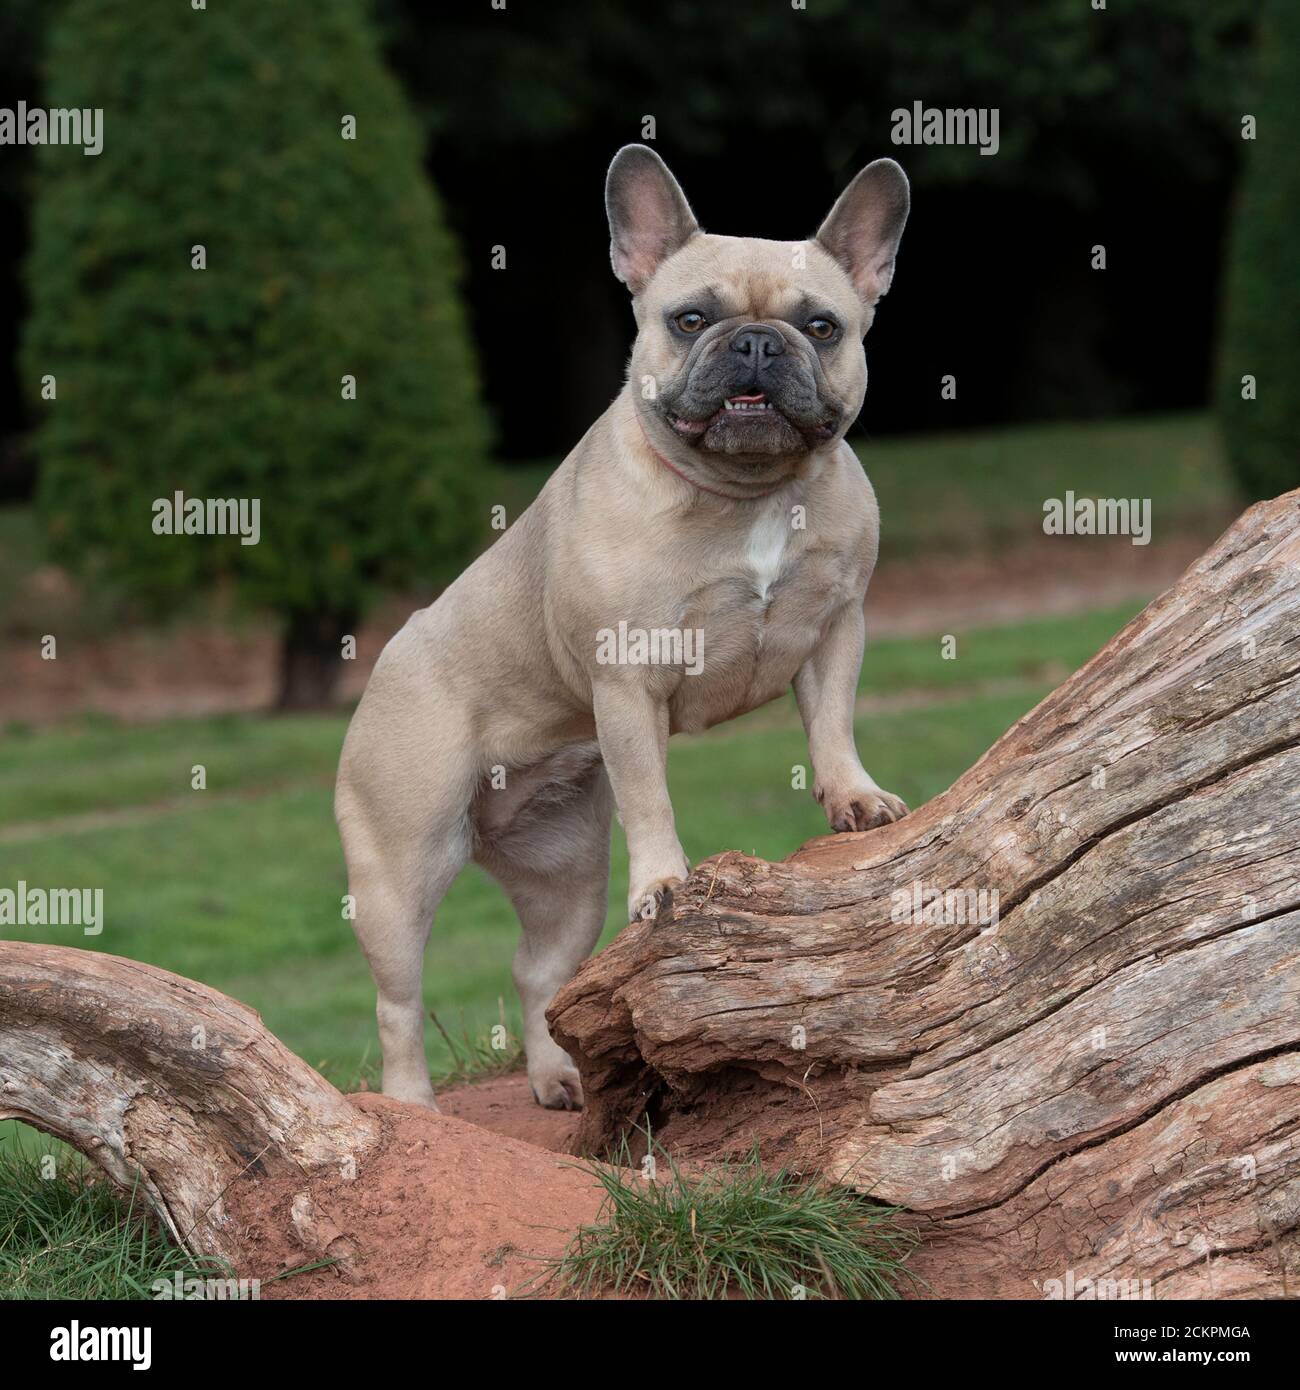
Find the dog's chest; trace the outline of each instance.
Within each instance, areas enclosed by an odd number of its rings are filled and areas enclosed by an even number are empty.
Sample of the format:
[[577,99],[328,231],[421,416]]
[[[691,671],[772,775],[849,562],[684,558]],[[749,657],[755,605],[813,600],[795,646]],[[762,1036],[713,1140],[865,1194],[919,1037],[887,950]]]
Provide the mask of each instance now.
[[791,535],[790,521],[782,509],[774,509],[761,514],[753,523],[749,532],[743,555],[742,568],[747,571],[759,598],[765,602],[769,599],[772,586],[780,574]]
[[701,571],[700,582],[684,603],[684,624],[698,634],[701,656],[696,673],[682,677],[671,703],[674,729],[698,730],[753,709],[783,694],[824,633],[831,617],[852,594],[856,567],[850,556],[810,543],[807,533],[800,530],[788,507],[774,507],[757,514],[743,533],[718,545]]

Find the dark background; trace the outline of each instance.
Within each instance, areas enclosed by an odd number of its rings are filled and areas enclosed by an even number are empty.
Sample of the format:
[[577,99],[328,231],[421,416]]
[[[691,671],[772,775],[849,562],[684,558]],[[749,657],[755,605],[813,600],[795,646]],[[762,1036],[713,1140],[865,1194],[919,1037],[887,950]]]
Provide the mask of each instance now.
[[[609,275],[601,186],[613,150],[642,133],[629,111],[656,118],[656,142],[708,231],[782,238],[806,237],[859,166],[886,153],[900,159],[913,181],[913,208],[894,288],[868,343],[873,379],[862,424],[880,434],[1042,418],[1075,418],[1201,406],[1209,393],[1223,240],[1240,142],[1234,105],[1248,60],[1251,6],[1160,1],[1097,12],[1082,0],[1013,6],[946,3],[790,4],[511,5],[509,55],[499,41],[502,16],[483,5],[432,7],[394,2],[379,7],[390,29],[392,61],[430,119],[433,173],[467,253],[468,293],[477,324],[514,325],[479,336],[487,393],[506,457],[565,452],[615,393],[631,325],[624,289]],[[1001,151],[990,158],[971,148],[892,146],[890,111],[918,100],[934,106],[1001,108]],[[544,364],[526,345],[551,339],[564,330],[564,361]],[[492,272],[487,247],[506,245],[512,274]],[[939,377],[958,376],[957,400],[940,400]],[[1095,242],[1108,248],[1106,274],[1089,269]]]
[[[610,275],[602,196],[604,170],[619,145],[642,138],[641,115],[656,119],[655,146],[675,171],[706,230],[786,239],[808,235],[856,168],[885,153],[900,159],[913,181],[913,208],[894,287],[868,342],[873,380],[860,428],[879,435],[986,424],[1198,408],[1209,400],[1230,194],[1243,144],[1238,130],[1255,7],[1235,1],[1155,0],[1094,11],[1085,0],[1043,0],[1024,6],[813,0],[804,12],[785,1],[618,6],[509,0],[508,17],[482,0],[451,5],[382,0],[374,8],[388,55],[428,133],[428,166],[464,253],[464,287],[500,456],[510,460],[563,454],[616,393],[632,327],[625,291]],[[26,244],[29,151],[6,149],[0,165],[0,437],[0,498],[26,498],[34,482],[14,357],[23,304],[20,270]],[[890,111],[918,100],[935,107],[999,107],[1001,151],[989,158],[972,148],[892,146]],[[8,0],[0,32],[0,100],[37,99],[45,28],[62,0]],[[491,247],[505,245],[511,274],[491,270]],[[1107,246],[1106,273],[1089,268],[1093,244]],[[940,399],[939,378],[957,376],[957,400]]]

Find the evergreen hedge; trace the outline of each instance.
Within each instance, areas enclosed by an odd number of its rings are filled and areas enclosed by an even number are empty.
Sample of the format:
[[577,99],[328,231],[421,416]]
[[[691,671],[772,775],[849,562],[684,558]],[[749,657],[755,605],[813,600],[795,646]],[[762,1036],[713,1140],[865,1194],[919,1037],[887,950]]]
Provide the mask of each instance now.
[[[417,128],[381,58],[362,0],[306,7],[244,0],[140,6],[121,0],[67,0],[51,36],[45,106],[103,108],[103,152],[90,158],[75,146],[40,150],[23,371],[34,395],[47,372],[57,378],[57,400],[38,402],[39,505],[57,557],[83,572],[104,571],[159,611],[196,587],[220,584],[247,604],[286,615],[289,630],[343,631],[385,587],[446,581],[461,568],[481,532],[486,435],[469,335],[457,295],[457,254],[422,166]],[[179,491],[192,498],[260,498],[261,544],[244,547],[236,537],[155,535],[153,502]],[[343,376],[356,378],[356,400],[343,399]],[[206,270],[191,266],[196,244],[206,248]],[[356,118],[356,140],[342,138],[348,115]]]
[[[1293,0],[1268,0],[1258,36],[1258,93],[1246,110],[1257,119],[1256,139],[1247,143],[1246,163],[1227,263],[1226,306],[1220,362],[1219,410],[1231,468],[1248,499],[1270,498],[1300,485],[1300,256],[1296,253],[1300,226],[1300,6]],[[1256,399],[1243,399],[1242,377],[1254,376]]]

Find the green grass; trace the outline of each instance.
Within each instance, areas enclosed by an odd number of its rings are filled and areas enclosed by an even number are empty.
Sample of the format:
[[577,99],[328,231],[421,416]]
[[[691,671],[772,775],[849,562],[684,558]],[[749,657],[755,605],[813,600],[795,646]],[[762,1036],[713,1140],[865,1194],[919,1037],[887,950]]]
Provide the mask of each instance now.
[[[0,825],[171,801],[184,803],[205,795],[217,799],[233,793],[265,793],[279,786],[331,781],[338,763],[340,715],[334,714],[286,719],[228,714],[199,720],[185,719],[126,728],[97,715],[37,733],[28,728],[11,728],[0,742]],[[206,793],[191,790],[194,765],[205,769]]]
[[1144,605],[1135,602],[1061,617],[1034,619],[1012,625],[955,632],[956,650],[953,658],[944,658],[941,638],[891,638],[869,643],[859,690],[866,695],[888,696],[917,689],[941,691],[946,694],[975,693],[984,687],[1018,681],[1056,685],[1093,655]]
[[144,1299],[154,1297],[154,1280],[171,1281],[177,1271],[185,1278],[225,1277],[230,1271],[197,1263],[174,1246],[132,1194],[123,1195],[89,1173],[83,1161],[69,1149],[36,1135],[0,1150],[0,1299]]
[[[341,908],[346,880],[332,814],[330,779],[347,720],[344,714],[273,719],[205,718],[144,727],[95,723],[0,740],[0,884],[103,888],[104,931],[85,937],[76,928],[8,927],[8,933],[139,958],[205,982],[251,1004],[285,1043],[342,1084],[375,1078],[378,1059],[371,981]],[[942,790],[1069,670],[1081,663],[1131,615],[1128,608],[959,635],[957,660],[943,661],[937,639],[890,639],[868,652],[863,696],[888,695],[904,706],[858,719],[858,746],[873,776],[916,806]],[[683,845],[694,863],[727,847],[781,859],[827,826],[809,792],[793,788],[793,769],[807,764],[806,740],[789,696],[773,707],[670,747],[670,780]],[[426,999],[450,1034],[475,1040],[501,1021],[518,1022],[509,966],[518,926],[505,896],[473,865],[452,886],[432,935],[426,967]],[[627,862],[621,833],[616,832],[606,941],[623,925]],[[430,1028],[431,1069],[448,1076],[464,1070],[444,1038]],[[197,761],[208,767],[208,791],[189,790],[190,768]],[[908,702],[907,691],[940,691],[946,703]],[[60,818],[97,816],[90,829]]]
[[[6,884],[103,888],[104,928],[99,936],[83,936],[76,928],[11,927],[15,938],[44,939],[146,960],[220,988],[261,1011],[269,1027],[313,1065],[352,1071],[374,1053],[373,988],[340,905],[346,886],[327,784],[281,788],[251,800],[220,800],[205,792],[190,792],[182,809],[167,809],[137,820],[122,806],[122,823],[0,844]],[[673,747],[669,772],[684,846],[694,862],[727,846],[781,858],[826,826],[809,793],[791,788],[791,767],[807,763],[805,738],[797,725],[733,730]],[[495,884],[471,865],[446,897],[428,950],[426,998],[453,1031],[464,1021],[474,1035],[496,1022],[500,997],[513,1018],[515,1005],[508,969],[517,929],[513,911]],[[948,784],[954,769],[970,763],[1040,691],[973,699],[958,712],[938,707],[864,720],[858,733],[864,756],[880,781],[916,805]],[[616,834],[609,931],[622,924],[627,862],[621,836]],[[441,1039],[431,1035],[431,1064],[438,1069],[452,1060]],[[128,761],[134,729],[123,729],[117,760]],[[178,748],[178,775],[188,775],[190,753]],[[204,720],[194,730],[195,745],[212,737]],[[113,802],[111,782],[99,783],[99,800]],[[337,720],[336,744],[346,724]]]
[[843,1187],[801,1181],[785,1171],[765,1172],[756,1153],[745,1163],[717,1165],[703,1173],[685,1175],[662,1150],[655,1153],[655,1174],[634,1174],[626,1147],[613,1168],[596,1165],[588,1169],[604,1188],[604,1200],[596,1223],[581,1228],[549,1274],[562,1291],[584,1298],[609,1292],[675,1300],[752,1299],[896,1299],[907,1275],[903,1261],[917,1241],[897,1224],[898,1209],[870,1203]]
[[[103,888],[104,931],[88,937],[75,928],[5,927],[6,936],[45,940],[141,959],[202,981],[252,1005],[285,1043],[345,1088],[379,1076],[373,986],[341,907],[346,885],[332,812],[331,778],[347,720],[345,714],[272,719],[206,718],[141,727],[98,720],[0,738],[0,884]],[[944,661],[938,638],[892,639],[871,647],[864,672],[857,744],[872,775],[915,807],[944,789],[1014,721],[1091,654],[1131,615],[1132,607],[959,634],[956,660]],[[682,843],[693,862],[729,847],[781,859],[827,826],[808,790],[794,790],[792,772],[808,762],[805,738],[790,697],[770,708],[670,747],[669,775]],[[73,1169],[52,1185],[27,1166],[0,1174],[0,1298],[104,1288],[131,1297],[180,1261],[99,1185],[87,1191],[82,1214]],[[481,1039],[502,1020],[517,1038],[517,1006],[509,972],[518,926],[504,894],[472,865],[448,893],[430,942],[424,997],[443,1028],[429,1028],[429,1066],[440,1084],[517,1063],[517,1041],[495,1049]],[[623,926],[627,853],[616,830],[606,942]],[[0,1156],[11,1151],[25,1130],[11,1122],[0,1124]],[[201,761],[207,768],[208,790],[190,790],[190,768]],[[39,1153],[69,1154],[43,1137]],[[884,695],[890,707],[873,714],[870,702]]]
[[[342,1079],[373,1076],[377,1057],[372,984],[342,911],[345,877],[332,815],[330,783],[346,715],[266,719],[205,718],[146,727],[91,725],[0,740],[0,851],[6,884],[103,888],[104,931],[85,937],[75,928],[13,927],[10,933],[143,959],[217,987],[258,1008],[273,1031],[311,1063]],[[868,654],[862,694],[907,699],[907,690],[938,691],[950,702],[862,714],[856,731],[863,759],[881,783],[917,806],[944,788],[1065,673],[1085,660],[1130,615],[1128,608],[960,635],[957,660],[943,661],[937,638],[883,641]],[[793,788],[793,770],[808,763],[805,739],[790,698],[701,737],[673,741],[669,776],[683,843],[693,862],[729,847],[779,859],[827,827],[809,792]],[[473,1039],[518,1014],[508,969],[518,925],[498,886],[472,865],[445,899],[428,951],[426,998],[450,1033]],[[621,834],[616,832],[607,939],[622,925],[627,860]],[[430,1029],[430,1062],[435,1071],[454,1072],[459,1065],[443,1037]],[[189,790],[190,767],[200,761],[208,768],[208,790]],[[88,829],[59,818],[97,816]]]
[[1183,415],[956,433],[919,440],[876,441],[857,435],[852,442],[877,491],[882,515],[881,562],[915,555],[991,550],[1042,535],[1043,502],[1072,490],[1079,496],[1152,498],[1153,541],[1188,532],[1212,540],[1242,508],[1228,472],[1216,427],[1207,415]]
[[[334,776],[346,715],[330,714],[286,718],[227,715],[125,726],[99,716],[80,719],[49,730],[9,729],[0,741],[0,835],[6,826],[139,808],[151,817],[211,809],[230,797],[263,795],[312,783],[328,786]],[[916,690],[978,694],[985,685],[1019,681],[1053,685],[1091,656],[1140,606],[1130,604],[1075,615],[957,633],[956,659],[944,659],[939,638],[891,638],[870,642],[859,689],[865,696],[892,696]],[[725,739],[773,717],[770,709],[711,732],[707,740]],[[208,788],[200,793],[190,789],[193,765],[203,764]],[[792,697],[774,707],[782,720],[794,720]]]
[[[1071,490],[1078,496],[1152,498],[1154,540],[1189,533],[1213,539],[1243,506],[1226,465],[1216,425],[1208,414],[1190,414],[1004,428],[899,439],[874,439],[859,426],[849,438],[877,492],[882,515],[881,562],[931,554],[988,551],[1042,535],[1043,501]],[[512,519],[526,505],[560,462],[559,458],[511,467],[505,471],[506,506]]]

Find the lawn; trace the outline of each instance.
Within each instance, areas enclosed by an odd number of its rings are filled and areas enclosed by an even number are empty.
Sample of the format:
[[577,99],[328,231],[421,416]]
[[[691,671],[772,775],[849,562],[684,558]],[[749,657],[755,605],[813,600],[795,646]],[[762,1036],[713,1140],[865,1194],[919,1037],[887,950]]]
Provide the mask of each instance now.
[[[203,981],[253,1005],[284,1042],[343,1087],[379,1080],[372,984],[339,905],[346,885],[331,810],[331,779],[347,719],[344,715],[257,719],[224,717],[119,727],[98,718],[40,733],[13,731],[0,745],[0,885],[103,888],[105,929],[95,937],[71,928],[7,928],[12,934],[142,959]],[[863,669],[856,735],[864,760],[881,783],[918,805],[942,790],[1003,732],[1131,617],[1131,606],[958,634],[957,656],[945,661],[938,636],[873,643]],[[103,1187],[84,1188],[81,1160],[55,1142],[11,1122],[0,1122],[0,1297],[148,1298],[154,1278],[192,1269],[190,1261]],[[791,696],[776,705],[670,748],[670,780],[683,844],[693,861],[729,847],[779,859],[826,827],[808,792],[791,789],[791,770],[806,761],[806,747]],[[452,887],[436,922],[427,958],[425,1000],[454,1034],[477,1040],[501,1014],[518,1027],[509,968],[517,927],[504,895],[472,865]],[[622,926],[627,853],[616,829],[607,940]],[[428,1054],[435,1075],[455,1061],[439,1032],[429,1029]],[[206,790],[191,789],[192,768],[201,762],[208,773]]]
[[[10,928],[15,934],[142,959],[203,981],[250,1003],[289,1046],[344,1085],[376,1072],[377,1048],[371,981],[339,904],[346,885],[331,808],[331,780],[347,718],[339,715],[255,719],[225,717],[117,727],[98,720],[47,732],[12,734],[0,744],[0,884],[103,888],[104,931],[87,937],[76,928]],[[938,638],[892,639],[872,646],[863,673],[858,741],[865,762],[880,782],[916,805],[942,790],[1068,671],[1083,663],[1132,613],[1127,608],[960,634],[957,659],[943,660]],[[792,767],[806,763],[806,746],[791,698],[700,737],[673,740],[669,777],[684,847],[694,863],[726,847],[781,858],[826,826],[808,791],[791,789]],[[511,1021],[517,1012],[508,970],[517,928],[512,911],[494,882],[471,866],[449,893],[431,936],[425,998],[449,1029],[477,1034],[497,1020],[501,1000]],[[622,924],[627,858],[617,830],[607,938]],[[445,1042],[431,1029],[430,1062],[436,1071],[450,1063]],[[191,790],[191,768],[205,766],[207,789]]]
[[[880,502],[882,519],[881,562],[927,553],[985,552],[1041,534],[1044,501],[1072,491],[1079,497],[1151,498],[1154,540],[1188,533],[1214,538],[1241,508],[1226,467],[1217,428],[1208,415],[1189,414],[1025,426],[917,437],[875,439],[859,425],[849,439],[871,480]],[[518,515],[560,460],[509,469],[504,482],[509,515]]]
[[[225,717],[117,727],[100,719],[0,740],[0,885],[103,888],[104,930],[88,937],[75,928],[6,928],[7,933],[145,960],[218,987],[253,1006],[290,1047],[344,1088],[378,1081],[378,1052],[370,976],[339,906],[346,884],[331,810],[331,779],[347,720],[345,715],[254,719]],[[916,806],[941,791],[1023,713],[1088,657],[1132,615],[1129,607],[958,634],[957,657],[945,661],[938,638],[891,639],[871,646],[863,672],[857,738],[864,760],[878,780]],[[49,1137],[0,1121],[0,1297],[148,1298],[153,1280],[193,1264],[102,1186],[84,1188],[82,1162]],[[683,845],[694,862],[728,847],[781,858],[826,826],[808,792],[791,789],[791,770],[808,756],[791,696],[738,722],[670,745],[670,781]],[[477,1041],[502,1012],[516,1031],[518,1012],[509,972],[517,928],[511,909],[493,882],[471,865],[448,894],[432,934],[425,975],[425,1000],[453,1034]],[[627,853],[616,828],[606,941],[623,925]],[[429,1029],[428,1054],[434,1074],[450,1070],[454,1059],[439,1032]],[[200,762],[207,770],[207,790],[191,790],[191,769]]]
[[[215,986],[254,1006],[285,1043],[344,1087],[379,1079],[373,984],[340,907],[346,884],[332,813],[332,781],[347,715],[282,718],[216,717],[127,726],[94,716],[39,732],[12,725],[0,735],[0,886],[102,888],[103,934],[85,937],[75,928],[3,928],[4,933],[143,959]],[[1064,494],[1152,497],[1156,537],[1180,531],[1213,536],[1236,510],[1212,427],[1204,417],[1188,416],[899,441],[854,440],[876,486],[885,520],[881,557],[985,550],[1040,532],[1042,498]],[[1132,606],[981,630],[957,630],[957,657],[945,661],[938,636],[872,642],[862,676],[856,736],[864,761],[878,780],[916,806],[943,790],[1014,721],[1089,657],[1133,614]],[[184,1262],[99,1188],[86,1194],[66,1162],[58,1184],[36,1179],[33,1157],[61,1150],[51,1140],[0,1122],[0,1296],[143,1296],[153,1273]],[[819,807],[790,781],[808,755],[791,696],[704,736],[673,741],[668,768],[681,839],[692,862],[729,847],[780,859],[826,827]],[[426,964],[425,1001],[452,1033],[478,1039],[503,1013],[513,1028],[519,1016],[509,973],[517,926],[505,897],[473,866],[454,885],[435,923]],[[0,639],[54,630],[99,634],[130,618],[108,586],[70,587],[49,570],[28,508],[0,510]],[[509,470],[500,483],[511,517],[526,505],[554,464]],[[623,924],[627,854],[616,828],[606,940]],[[453,1065],[447,1042],[431,1027],[427,1053],[435,1075]],[[192,769],[202,764],[207,787],[191,789]]]

